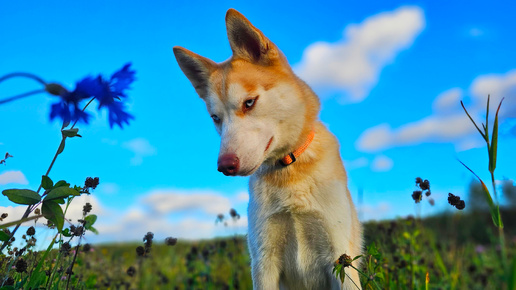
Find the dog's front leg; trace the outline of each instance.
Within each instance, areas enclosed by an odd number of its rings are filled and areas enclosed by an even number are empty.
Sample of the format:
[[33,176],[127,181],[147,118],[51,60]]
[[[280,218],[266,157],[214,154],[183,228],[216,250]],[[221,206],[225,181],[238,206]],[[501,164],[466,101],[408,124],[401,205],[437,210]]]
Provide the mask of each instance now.
[[[255,223],[250,224],[250,229],[248,238],[251,255],[252,276],[254,289],[263,289],[268,290],[279,289],[279,279],[284,266],[284,255],[286,248],[288,236],[293,227],[288,228],[288,218],[283,214],[275,214],[264,219],[257,219]],[[251,216],[249,220],[253,220]]]

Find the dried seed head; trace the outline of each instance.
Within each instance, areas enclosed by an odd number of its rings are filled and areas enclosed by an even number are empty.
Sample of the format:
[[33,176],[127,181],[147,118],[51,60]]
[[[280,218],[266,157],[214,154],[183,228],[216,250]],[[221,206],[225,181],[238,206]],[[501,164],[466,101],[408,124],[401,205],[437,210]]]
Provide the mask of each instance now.
[[30,236],[34,236],[35,234],[35,228],[32,226],[28,228],[26,232],[27,235]]
[[90,203],[86,203],[83,207],[83,215],[86,216],[90,211],[91,213],[92,207],[92,205]]
[[418,203],[422,200],[422,191],[418,190],[417,190],[413,192],[412,197],[415,202]]
[[235,209],[231,208],[229,214],[230,212],[230,216],[234,219],[240,219],[240,216]]
[[64,242],[66,243],[63,243],[60,250],[63,254],[65,257],[69,255],[70,254],[71,246],[69,242]]
[[127,272],[127,276],[128,274],[131,278],[132,277],[136,274],[136,270],[135,267],[131,266],[127,269],[126,274]]
[[167,237],[165,240],[165,244],[169,246],[173,246],[176,245],[177,241],[177,238]]
[[136,252],[138,256],[144,256],[145,252],[145,248],[144,250],[143,246],[139,246],[136,248]]
[[91,245],[88,243],[84,245],[83,248],[83,252],[90,252],[91,248]]
[[352,260],[352,259],[349,255],[345,254],[344,254],[337,259],[335,263],[338,264],[343,265],[343,267],[347,267],[351,266]]
[[15,267],[16,272],[21,273],[26,272],[27,268],[27,262],[22,258],[21,258],[16,262]]
[[93,178],[88,176],[85,182],[85,188],[90,188],[94,189],[98,186],[99,182],[99,178],[97,177]]
[[428,190],[430,189],[430,185],[429,181],[425,179],[422,183],[419,184],[421,185],[419,185],[422,190]]

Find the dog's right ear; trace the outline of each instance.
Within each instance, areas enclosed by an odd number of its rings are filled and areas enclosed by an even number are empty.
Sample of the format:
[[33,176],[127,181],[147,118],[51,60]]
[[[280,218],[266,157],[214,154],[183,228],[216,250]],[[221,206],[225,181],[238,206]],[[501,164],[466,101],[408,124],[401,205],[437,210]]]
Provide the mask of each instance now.
[[208,93],[208,84],[209,78],[211,74],[216,68],[217,64],[211,60],[194,53],[182,47],[176,46],[173,49],[176,59],[181,69],[190,81],[194,87],[196,91],[201,98],[205,98]]

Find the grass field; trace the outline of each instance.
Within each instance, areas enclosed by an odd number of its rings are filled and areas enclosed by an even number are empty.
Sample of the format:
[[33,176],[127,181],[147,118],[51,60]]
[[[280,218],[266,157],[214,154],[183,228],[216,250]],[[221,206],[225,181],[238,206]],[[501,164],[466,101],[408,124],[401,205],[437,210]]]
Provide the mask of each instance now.
[[[406,218],[391,221],[369,222],[364,225],[367,251],[362,258],[362,287],[373,289],[509,289],[511,274],[504,270],[503,263],[497,238],[496,228],[491,225],[489,212],[457,212],[423,219]],[[69,289],[252,289],[249,261],[245,236],[239,236],[194,242],[170,241],[168,246],[162,241],[152,241],[152,236],[147,234],[145,244],[94,245],[89,249],[82,244],[76,257],[74,244],[68,252],[52,250],[42,266],[45,276],[41,277],[37,286],[55,289],[65,289],[68,282]],[[29,252],[20,255],[27,263],[25,272],[17,273],[16,256],[1,256],[0,277],[8,277],[13,286],[5,286],[1,289],[15,289],[23,280],[26,290],[29,283],[26,279],[36,267],[36,263],[45,252]],[[501,210],[504,220],[509,262],[514,261],[516,256],[516,212],[515,208]],[[75,256],[75,263],[69,283],[67,274]],[[355,271],[349,267],[345,271]]]

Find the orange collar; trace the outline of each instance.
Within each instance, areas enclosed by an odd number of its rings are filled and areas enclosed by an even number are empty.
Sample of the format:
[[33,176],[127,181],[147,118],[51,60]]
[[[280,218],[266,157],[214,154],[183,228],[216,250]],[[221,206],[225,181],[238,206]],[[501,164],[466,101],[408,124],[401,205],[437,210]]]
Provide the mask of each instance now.
[[307,139],[303,145],[280,160],[279,161],[281,165],[286,166],[287,166],[295,162],[300,155],[306,150],[309,145],[313,140],[315,134],[314,130],[311,130],[307,138]]

